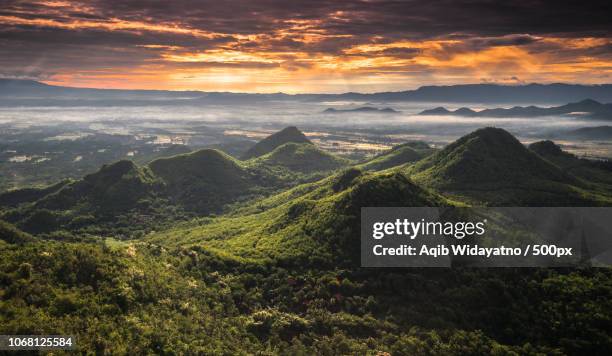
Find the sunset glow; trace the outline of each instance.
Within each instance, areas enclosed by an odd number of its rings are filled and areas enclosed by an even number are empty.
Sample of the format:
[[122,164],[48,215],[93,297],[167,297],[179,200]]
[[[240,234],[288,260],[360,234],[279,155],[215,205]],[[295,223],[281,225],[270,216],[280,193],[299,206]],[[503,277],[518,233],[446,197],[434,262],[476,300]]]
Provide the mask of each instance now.
[[[398,3],[383,1],[356,1],[348,3],[325,1],[256,4],[240,1],[225,3],[177,1],[146,10],[126,2],[70,1],[10,2],[0,10],[0,76],[36,79],[51,84],[85,87],[260,92],[326,92],[403,90],[429,84],[559,82],[607,83],[612,73],[612,42],[606,24],[596,31],[582,32],[579,24],[541,26],[537,23],[538,9],[533,9],[533,19],[512,18],[509,14],[487,13],[483,4],[483,19],[475,18],[464,19],[460,13],[445,16],[448,24],[439,25],[436,10],[415,2]],[[193,7],[186,17],[174,9]],[[598,28],[598,18],[591,17],[591,28]]]

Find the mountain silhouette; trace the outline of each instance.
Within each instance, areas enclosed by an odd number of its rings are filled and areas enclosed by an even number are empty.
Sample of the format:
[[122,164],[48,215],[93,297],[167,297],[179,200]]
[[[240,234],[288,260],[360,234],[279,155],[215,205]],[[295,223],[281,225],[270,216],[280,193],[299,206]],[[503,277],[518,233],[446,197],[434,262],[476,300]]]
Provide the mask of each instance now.
[[529,149],[543,157],[548,158],[556,156],[573,156],[568,153],[564,152],[561,147],[556,144],[552,141],[548,140],[540,141],[532,143],[528,147]]
[[596,127],[585,127],[577,129],[562,133],[560,136],[571,139],[597,140],[612,140],[612,126],[598,126]]
[[442,107],[422,111],[418,115],[446,115],[470,117],[497,117],[501,118],[522,117],[533,117],[574,114],[596,119],[612,119],[612,104],[603,104],[591,99],[586,99],[579,102],[567,104],[560,106],[545,108],[534,106],[529,106],[525,107],[517,106],[508,109],[504,108],[486,109],[479,111],[475,111],[468,108],[460,108],[454,111],[448,110]]
[[444,86],[423,86],[417,89],[393,92],[325,94],[300,94],[290,95],[282,93],[262,94],[255,94],[216,92],[186,91],[100,89],[66,87],[49,85],[29,80],[0,79],[0,105],[22,105],[26,106],[39,105],[77,106],[84,104],[79,99],[87,100],[88,104],[96,106],[119,105],[129,106],[150,104],[152,99],[159,105],[183,105],[187,102],[197,105],[211,103],[259,102],[285,100],[311,102],[348,101],[375,102],[432,102],[475,103],[537,103],[552,104],[576,102],[589,98],[602,102],[612,102],[612,84],[594,85],[566,84],[561,83],[545,84],[509,85],[487,84],[468,84]]

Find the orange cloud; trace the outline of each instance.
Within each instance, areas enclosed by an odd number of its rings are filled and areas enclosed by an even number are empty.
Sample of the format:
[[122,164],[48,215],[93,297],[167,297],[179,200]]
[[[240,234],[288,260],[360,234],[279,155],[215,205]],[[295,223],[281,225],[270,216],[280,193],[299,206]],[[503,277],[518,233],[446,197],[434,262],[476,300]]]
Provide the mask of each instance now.
[[[360,27],[369,17],[349,9],[332,10],[320,17],[282,18],[264,17],[267,31],[216,31],[184,21],[169,19],[162,21],[147,17],[106,15],[88,3],[61,1],[39,1],[40,9],[37,17],[20,8],[0,16],[0,25],[15,32],[14,46],[4,52],[0,64],[17,72],[49,72],[47,83],[94,87],[187,89],[276,92],[324,92],[400,90],[428,84],[474,83],[482,80],[503,82],[513,77],[526,81],[551,82],[562,81],[592,83],[607,82],[612,74],[611,39],[604,37],[558,37],[517,33],[488,37],[451,33],[425,37],[371,35]],[[92,39],[109,34],[104,43],[71,43],[69,38],[56,46],[44,46],[38,57],[25,64],[33,54],[21,36],[31,28],[34,35],[53,29],[80,34],[96,31]],[[68,16],[69,12],[78,12],[89,16]],[[354,22],[358,22],[357,30],[350,31]],[[124,37],[111,37],[119,33]]]

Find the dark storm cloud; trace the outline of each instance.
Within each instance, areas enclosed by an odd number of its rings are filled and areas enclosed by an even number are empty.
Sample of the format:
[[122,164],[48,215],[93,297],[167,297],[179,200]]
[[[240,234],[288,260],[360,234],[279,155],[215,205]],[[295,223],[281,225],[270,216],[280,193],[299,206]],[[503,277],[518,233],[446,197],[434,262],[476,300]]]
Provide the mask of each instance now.
[[9,40],[15,42],[27,42],[47,44],[52,43],[59,45],[69,45],[92,46],[97,45],[118,46],[148,45],[150,44],[204,49],[216,47],[219,45],[236,40],[233,36],[222,35],[211,38],[201,38],[187,34],[180,34],[153,32],[138,32],[121,30],[111,31],[100,29],[80,29],[77,31],[70,29],[46,27],[33,27],[21,25],[8,28],[0,28],[0,39]]
[[595,36],[609,36],[611,27],[609,18],[612,8],[609,1],[483,1],[381,1],[354,2],[350,9],[351,22],[335,21],[326,22],[325,27],[333,32],[349,32],[355,34],[366,34],[385,33],[390,36],[407,35],[419,39],[444,36],[451,34],[462,33],[478,36],[500,36],[519,33],[528,33],[537,35],[552,34],[561,34],[565,36],[583,36],[587,34]]
[[2,12],[45,18],[54,18],[59,21],[75,17],[104,19],[117,18],[132,21],[150,21],[158,23],[178,23],[194,28],[213,32],[243,34],[263,33],[275,30],[284,22],[292,20],[323,20],[319,27],[336,34],[373,35],[404,35],[419,38],[435,37],[455,33],[468,33],[473,35],[492,36],[521,33],[540,34],[563,34],[568,36],[588,34],[605,36],[609,34],[611,26],[609,18],[612,8],[609,1],[492,1],[488,0],[456,1],[403,1],[391,0],[349,1],[325,0],[233,0],[227,1],[209,0],[139,1],[100,0],[96,1],[71,1],[69,6],[45,7],[34,2],[14,1],[1,1]]
[[541,39],[539,38],[525,34],[518,34],[516,35],[510,35],[498,37],[484,38],[479,38],[469,39],[468,42],[471,46],[478,48],[478,47],[483,48],[499,46],[518,46],[531,44]]

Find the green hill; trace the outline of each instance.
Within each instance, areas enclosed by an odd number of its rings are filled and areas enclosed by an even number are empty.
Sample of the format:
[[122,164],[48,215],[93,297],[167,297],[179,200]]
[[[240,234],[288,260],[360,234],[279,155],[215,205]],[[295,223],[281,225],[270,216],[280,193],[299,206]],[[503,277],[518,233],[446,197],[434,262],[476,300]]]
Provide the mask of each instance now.
[[218,212],[224,204],[241,195],[248,195],[250,189],[256,185],[255,178],[243,167],[242,163],[228,155],[213,149],[205,149],[194,152],[156,160],[150,163],[148,167],[164,183],[166,190],[175,202],[202,213],[213,212]]
[[292,171],[307,173],[327,171],[334,170],[349,164],[348,160],[338,157],[324,151],[309,143],[297,143],[291,142],[282,145],[276,148],[271,152],[257,158],[257,163],[261,164],[284,167]]
[[141,169],[132,161],[124,160],[109,165],[105,165],[97,172],[87,175],[81,180],[67,185],[55,193],[45,197],[34,204],[39,208],[58,210],[63,209],[71,209],[75,205],[86,204],[90,209],[110,213],[132,209],[139,200],[153,191],[155,186],[155,180],[149,171]]
[[271,152],[278,147],[287,143],[301,143],[312,144],[300,130],[293,126],[286,128],[267,137],[256,144],[247,151],[241,158],[241,159],[245,160],[264,155]]
[[85,228],[96,234],[104,231],[108,233],[109,224],[114,225],[121,219],[132,220],[123,224],[128,230],[142,228],[143,220],[139,226],[135,217],[127,218],[129,214],[134,212],[147,213],[152,209],[151,205],[159,188],[159,184],[148,169],[139,168],[131,161],[126,160],[103,166],[99,171],[88,175],[80,180],[64,185],[59,189],[33,202],[25,202],[13,210],[9,210],[4,214],[6,219],[28,232],[35,233],[46,233],[62,229],[69,231],[75,231]]
[[544,205],[567,204],[572,205],[599,204],[608,199],[586,190],[581,181],[563,171],[558,167],[531,151],[505,130],[494,128],[484,128],[471,133],[450,144],[440,151],[408,168],[407,172],[416,182],[442,191],[448,194],[462,196],[491,204],[519,204],[536,203]]
[[[570,153],[563,151],[561,147],[551,141],[547,140],[533,143],[528,146],[530,150],[536,153],[543,158],[552,163],[568,174],[580,178],[586,182],[593,182],[603,184],[608,192],[612,191],[612,165],[608,162],[596,161],[585,159],[581,159]],[[596,185],[594,189],[598,188]]]
[[395,146],[389,151],[383,153],[358,166],[365,170],[376,170],[376,171],[398,166],[408,163],[413,163],[431,154],[434,150],[426,144],[420,143],[409,143],[411,142]]
[[163,232],[151,238],[151,242],[162,242],[169,245],[196,245],[205,247],[234,258],[252,260],[275,260],[284,265],[303,266],[315,265],[323,263],[329,267],[340,264],[355,264],[359,257],[359,222],[362,206],[440,206],[451,202],[437,194],[420,188],[399,172],[377,173],[364,173],[357,169],[350,169],[317,182],[307,184],[254,203],[258,208],[265,207],[263,212],[259,209],[245,209],[243,213],[217,219],[202,226],[188,226]]

